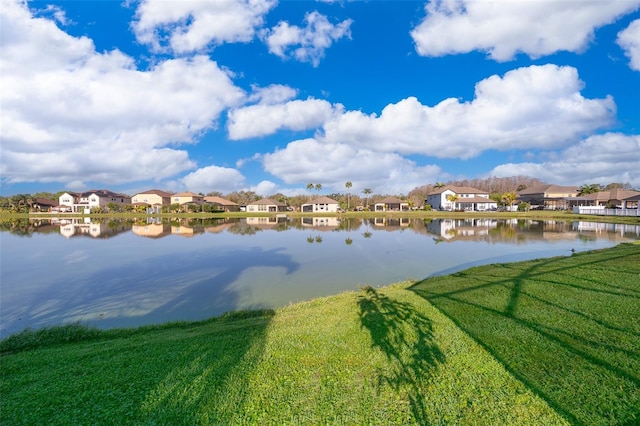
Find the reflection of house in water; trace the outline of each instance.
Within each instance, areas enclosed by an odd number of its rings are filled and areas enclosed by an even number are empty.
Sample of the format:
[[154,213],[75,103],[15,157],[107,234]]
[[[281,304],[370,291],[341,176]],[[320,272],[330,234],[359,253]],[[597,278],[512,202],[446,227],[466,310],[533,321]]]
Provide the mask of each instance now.
[[132,225],[132,232],[139,236],[151,238],[160,238],[171,234],[171,226],[167,223],[163,223],[161,220],[156,222],[152,222],[142,225]]
[[458,239],[470,239],[468,240],[480,239],[489,235],[491,229],[495,229],[498,225],[497,220],[484,218],[482,219],[466,219],[462,220],[444,219],[436,219],[427,224],[427,231],[435,235],[444,240],[451,241]]
[[408,218],[379,217],[381,218],[374,218],[371,222],[374,226],[379,227],[383,227],[387,230],[391,230],[396,229],[409,227],[410,223],[410,219]]
[[281,216],[270,217],[264,216],[266,217],[246,217],[246,224],[257,228],[264,229],[270,229],[280,225],[286,224],[289,218]]
[[306,228],[310,227],[319,229],[320,230],[329,230],[338,229],[341,222],[340,218],[334,217],[302,217],[301,220],[301,225]]
[[591,222],[572,222],[573,229],[581,233],[592,233],[596,234],[600,237],[603,234],[609,234],[613,236],[637,238],[640,238],[640,225],[639,225],[607,223]]
[[131,224],[126,222],[118,222],[114,221],[104,222],[91,222],[90,218],[72,218],[70,219],[52,219],[52,223],[60,225],[60,234],[67,238],[78,236],[87,236],[95,238],[108,238],[127,231],[131,229]]
[[193,224],[191,223],[183,224],[177,223],[179,224],[171,224],[171,234],[180,236],[189,237],[195,236],[195,235],[204,233],[204,226],[201,224]]

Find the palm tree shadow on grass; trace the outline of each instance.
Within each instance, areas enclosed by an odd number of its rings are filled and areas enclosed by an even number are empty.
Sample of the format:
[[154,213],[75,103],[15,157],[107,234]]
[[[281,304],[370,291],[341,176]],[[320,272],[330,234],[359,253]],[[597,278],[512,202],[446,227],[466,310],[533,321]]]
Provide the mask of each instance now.
[[[637,403],[640,399],[640,377],[637,373],[640,357],[637,344],[638,328],[633,325],[633,318],[621,315],[619,324],[597,314],[615,308],[623,312],[636,312],[640,299],[637,295],[637,273],[637,249],[623,247],[616,251],[581,255],[580,259],[554,258],[531,262],[525,269],[514,265],[493,265],[493,270],[479,269],[458,272],[447,278],[438,277],[417,283],[411,290],[430,302],[485,348],[513,374],[574,424],[598,423],[621,424],[640,418]],[[610,262],[608,268],[615,268],[618,277],[624,276],[625,286],[594,280],[585,271],[597,271],[601,262]]]
[[371,333],[372,346],[382,351],[386,356],[392,367],[391,372],[380,376],[380,384],[386,383],[396,390],[406,390],[408,395],[412,412],[418,424],[425,424],[426,420],[423,395],[424,383],[429,380],[430,374],[438,364],[444,362],[444,355],[434,341],[432,321],[428,318],[415,310],[411,304],[390,299],[370,286],[362,287],[364,294],[359,296],[358,301],[361,326]]

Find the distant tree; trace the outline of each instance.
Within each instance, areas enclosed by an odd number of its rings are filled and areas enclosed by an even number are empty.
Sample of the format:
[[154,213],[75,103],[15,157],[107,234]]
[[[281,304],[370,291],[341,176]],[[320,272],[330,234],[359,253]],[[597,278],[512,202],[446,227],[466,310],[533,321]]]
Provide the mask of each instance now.
[[438,189],[439,189],[445,186],[446,185],[442,182],[438,182],[433,186]]
[[315,183],[315,188],[318,193],[318,196],[322,188],[322,184],[318,183],[316,185]]
[[350,210],[350,189],[353,185],[351,181],[348,181],[344,183],[347,190],[347,210]]
[[121,210],[121,206],[117,203],[113,202],[109,202],[106,206],[109,212],[120,212]]
[[217,197],[223,197],[223,194],[219,191],[212,191],[208,193],[207,192],[206,196]]

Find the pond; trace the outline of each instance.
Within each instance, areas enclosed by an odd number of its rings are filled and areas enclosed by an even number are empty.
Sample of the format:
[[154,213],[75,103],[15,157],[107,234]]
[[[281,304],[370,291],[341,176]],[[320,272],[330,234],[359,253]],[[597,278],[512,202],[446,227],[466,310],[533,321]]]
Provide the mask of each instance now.
[[433,275],[448,273],[475,265],[548,257],[605,247],[640,238],[640,226],[582,222],[476,219],[465,220],[389,218],[363,219],[342,219],[335,217],[259,217],[246,219],[164,220],[152,218],[136,221],[109,220],[94,222],[87,219],[20,221],[0,223],[1,260],[0,337],[24,329],[79,321],[102,328],[137,326],[171,321],[205,319],[232,310],[280,307],[294,302],[356,289],[364,285],[381,286],[409,279],[419,280]]

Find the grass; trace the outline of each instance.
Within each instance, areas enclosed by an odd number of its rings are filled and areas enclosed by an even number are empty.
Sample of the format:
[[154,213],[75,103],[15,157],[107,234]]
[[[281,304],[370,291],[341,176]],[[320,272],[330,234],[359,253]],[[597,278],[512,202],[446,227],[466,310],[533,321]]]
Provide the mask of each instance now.
[[[438,218],[457,219],[483,218],[502,219],[513,219],[580,221],[640,225],[640,216],[613,216],[583,215],[575,214],[569,211],[540,210],[524,212],[452,212],[431,210],[429,211],[390,212],[374,212],[368,211],[360,212],[326,213],[313,213],[285,212],[290,217],[320,216],[331,217],[357,218],[396,217],[434,219]],[[220,213],[169,213],[148,215],[137,213],[106,213],[85,215],[81,214],[21,213],[11,213],[0,211],[0,220],[6,220],[36,218],[76,218],[89,217],[97,219],[134,219],[144,217],[181,218],[241,218],[261,216],[275,216],[283,213],[256,213],[242,212]]]
[[511,372],[573,423],[594,425],[640,424],[640,245],[624,244],[612,249],[576,254],[572,256],[508,264],[499,264],[470,269],[445,277],[430,278],[411,288],[436,307],[484,347]]
[[[198,323],[182,323],[128,330],[89,331],[85,340],[45,338],[26,339],[27,332],[19,339],[0,345],[2,353],[0,422],[4,425],[23,424],[233,424],[535,424],[566,424],[564,419],[514,377],[446,317],[403,284],[381,289],[369,288],[293,305],[277,310]],[[83,332],[66,330],[61,336]]]
[[640,245],[623,244],[614,248],[551,259],[485,266],[415,283],[402,283],[379,289],[364,285],[360,290],[291,305],[275,311],[238,312],[206,321],[103,331],[76,324],[22,332],[0,341],[0,424],[26,424],[326,424],[457,424],[474,425],[637,424],[640,417],[640,321]]

